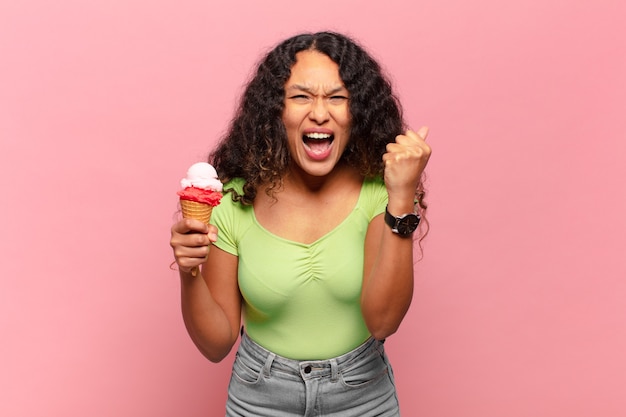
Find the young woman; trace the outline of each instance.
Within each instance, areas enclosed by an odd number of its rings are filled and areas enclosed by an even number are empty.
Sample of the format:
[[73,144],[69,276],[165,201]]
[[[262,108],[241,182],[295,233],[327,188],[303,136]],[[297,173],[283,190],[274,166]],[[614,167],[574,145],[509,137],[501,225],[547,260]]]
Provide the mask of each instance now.
[[[284,41],[266,55],[246,89],[229,130],[210,158],[225,185],[226,194],[214,211],[210,226],[185,218],[172,226],[171,244],[181,275],[183,315],[189,334],[201,352],[211,361],[222,361],[242,334],[229,386],[226,416],[398,416],[399,410],[392,371],[382,346],[385,339],[397,330],[410,305],[413,289],[413,235],[425,210],[421,177],[431,152],[425,141],[428,129],[406,130],[398,103],[378,64],[352,39],[334,32],[297,35]],[[193,277],[190,270],[202,264],[202,277]]]

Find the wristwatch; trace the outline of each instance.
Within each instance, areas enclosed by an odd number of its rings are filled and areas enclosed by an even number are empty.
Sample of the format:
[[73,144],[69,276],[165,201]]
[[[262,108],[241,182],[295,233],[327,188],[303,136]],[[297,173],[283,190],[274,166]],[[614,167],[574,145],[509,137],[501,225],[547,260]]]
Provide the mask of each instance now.
[[404,214],[400,216],[395,216],[389,213],[388,208],[386,208],[385,217],[384,215],[385,223],[391,228],[392,232],[397,234],[402,237],[406,237],[411,236],[413,232],[417,229],[421,219],[421,216],[415,213],[410,213]]

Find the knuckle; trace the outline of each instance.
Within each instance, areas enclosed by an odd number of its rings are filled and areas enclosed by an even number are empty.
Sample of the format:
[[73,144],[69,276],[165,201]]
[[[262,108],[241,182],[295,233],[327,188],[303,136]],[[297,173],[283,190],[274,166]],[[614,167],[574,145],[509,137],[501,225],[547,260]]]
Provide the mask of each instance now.
[[184,254],[184,250],[179,246],[174,246],[173,249],[173,253],[176,259],[178,259],[182,258]]
[[196,234],[195,238],[195,242],[196,246],[204,246],[208,245],[207,238],[207,236],[203,234]]
[[180,235],[177,233],[172,233],[172,235],[170,241],[170,246],[175,249],[180,246]]

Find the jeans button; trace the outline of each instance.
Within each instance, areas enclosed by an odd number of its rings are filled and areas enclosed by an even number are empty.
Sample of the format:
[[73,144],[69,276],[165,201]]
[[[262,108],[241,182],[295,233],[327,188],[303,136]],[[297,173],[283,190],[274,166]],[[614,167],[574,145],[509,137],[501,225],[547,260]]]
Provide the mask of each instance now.
[[308,365],[304,368],[304,372],[307,374],[309,374],[310,373],[312,369],[310,365]]

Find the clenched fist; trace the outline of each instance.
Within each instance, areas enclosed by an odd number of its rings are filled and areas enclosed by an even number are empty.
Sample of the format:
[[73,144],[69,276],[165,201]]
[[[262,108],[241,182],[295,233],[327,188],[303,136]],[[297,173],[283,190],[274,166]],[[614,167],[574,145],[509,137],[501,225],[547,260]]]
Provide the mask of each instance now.
[[405,202],[404,206],[406,207],[406,202],[413,201],[420,178],[427,164],[431,154],[431,149],[425,140],[428,134],[428,127],[422,127],[416,132],[409,130],[403,135],[398,135],[395,142],[387,144],[386,148],[387,152],[383,155],[383,160],[385,165],[384,174],[384,178],[389,196],[390,208],[392,203],[401,202]]

